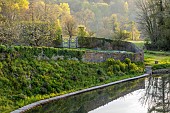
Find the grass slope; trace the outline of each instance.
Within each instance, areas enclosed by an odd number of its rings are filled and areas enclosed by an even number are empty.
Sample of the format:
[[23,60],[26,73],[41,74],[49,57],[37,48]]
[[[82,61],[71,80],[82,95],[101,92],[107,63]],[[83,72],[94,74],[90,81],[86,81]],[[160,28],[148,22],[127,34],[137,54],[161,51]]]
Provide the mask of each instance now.
[[143,67],[139,67],[131,62],[128,58],[125,62],[115,61],[112,59],[108,59],[108,61],[103,63],[87,63],[78,61],[68,60],[56,60],[58,61],[50,60],[42,60],[22,58],[9,58],[0,61],[0,112],[7,113],[18,108],[36,101],[43,99],[48,98],[67,93],[86,88],[114,81],[139,75],[139,74],[143,72]]

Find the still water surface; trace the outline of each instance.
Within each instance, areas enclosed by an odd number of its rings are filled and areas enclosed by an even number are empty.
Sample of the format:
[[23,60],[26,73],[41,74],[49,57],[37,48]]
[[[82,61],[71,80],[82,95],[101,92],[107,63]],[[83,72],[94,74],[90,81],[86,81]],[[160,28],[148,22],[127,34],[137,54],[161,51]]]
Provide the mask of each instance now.
[[157,76],[154,76],[140,79],[128,82],[121,83],[101,89],[96,90],[78,95],[73,96],[61,99],[35,108],[31,110],[27,111],[27,113],[170,113],[170,75],[161,75]]

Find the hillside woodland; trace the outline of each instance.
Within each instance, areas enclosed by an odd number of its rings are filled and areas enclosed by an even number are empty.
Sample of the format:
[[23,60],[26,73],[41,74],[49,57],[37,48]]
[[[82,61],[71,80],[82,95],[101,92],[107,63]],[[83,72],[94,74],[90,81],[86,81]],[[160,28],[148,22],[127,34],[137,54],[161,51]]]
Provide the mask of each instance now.
[[62,34],[64,37],[81,36],[87,36],[91,37],[92,36],[108,38],[113,39],[123,39],[130,38],[128,39],[138,40],[140,36],[137,26],[135,22],[135,16],[136,14],[133,0],[127,0],[129,1],[123,0],[12,0],[14,1],[8,0],[0,0],[0,43],[3,44],[8,44],[38,46],[57,46],[61,40],[59,39]]

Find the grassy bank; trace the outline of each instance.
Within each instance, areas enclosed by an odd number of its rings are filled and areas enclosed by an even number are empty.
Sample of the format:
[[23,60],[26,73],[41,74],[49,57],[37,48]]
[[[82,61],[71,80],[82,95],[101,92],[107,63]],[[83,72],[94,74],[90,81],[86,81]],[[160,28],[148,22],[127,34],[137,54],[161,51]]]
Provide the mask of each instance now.
[[[145,65],[149,65],[154,67],[153,68],[154,70],[159,69],[161,69],[170,68],[170,52],[162,51],[151,51],[145,50],[144,53],[144,61]],[[143,49],[144,43],[144,41],[129,41],[133,43],[140,48]],[[155,64],[155,61],[159,63],[157,64]]]
[[[168,68],[169,70],[170,66],[170,52],[155,51],[145,51],[144,56],[145,54],[145,58],[144,62],[145,60],[145,65],[149,65],[153,67],[152,68],[153,70],[162,69],[167,69]],[[158,64],[155,64],[156,61]]]
[[146,65],[149,65],[154,66],[155,65],[155,61],[158,61],[158,64],[170,64],[170,52],[166,52],[154,51],[145,51],[144,56],[145,54],[145,60],[144,60]]
[[[17,47],[11,48],[5,47],[0,49],[0,108],[0,112],[7,113],[18,108],[42,99],[53,97],[59,95],[64,94],[86,88],[107,83],[139,75],[143,72],[143,65],[139,65],[132,63],[128,58],[124,62],[116,61],[113,59],[109,59],[105,62],[101,63],[88,63],[82,62],[78,60],[72,60],[66,57],[68,56],[77,57],[81,59],[81,55],[79,51],[73,50],[74,51],[66,50],[59,50],[51,48],[46,48],[44,51],[46,55],[50,56],[53,51],[57,51],[57,55],[58,54],[65,56],[65,58],[58,58],[57,60],[47,59],[40,59],[34,56],[38,53],[41,53],[42,48],[33,48]],[[17,51],[13,50],[17,48]]]

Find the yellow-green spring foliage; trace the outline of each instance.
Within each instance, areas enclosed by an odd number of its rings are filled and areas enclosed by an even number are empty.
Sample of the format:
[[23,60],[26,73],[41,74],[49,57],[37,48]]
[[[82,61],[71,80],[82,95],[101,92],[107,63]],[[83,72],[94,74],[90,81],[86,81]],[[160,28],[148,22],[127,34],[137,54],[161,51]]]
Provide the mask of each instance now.
[[112,76],[113,75],[124,75],[128,73],[132,73],[133,74],[137,72],[141,72],[143,69],[135,64],[136,63],[131,63],[131,60],[128,58],[125,59],[124,62],[122,62],[119,60],[115,61],[113,58],[109,58],[108,60],[107,58],[106,64],[108,67],[108,75]]
[[127,63],[119,61],[120,60],[115,61],[114,59],[109,59],[105,62],[101,63],[91,63],[83,62],[80,60],[60,59],[56,60],[48,59],[49,60],[43,59],[37,59],[35,56],[39,55],[43,49],[44,54],[50,58],[54,54],[73,57],[77,57],[78,55],[81,60],[81,55],[84,51],[79,51],[66,49],[46,48],[23,47],[21,46],[11,47],[1,46],[0,51],[0,108],[0,112],[9,112],[15,109],[33,102],[42,99],[47,98],[72,91],[74,91],[110,82],[138,75],[142,71],[140,71],[142,67],[139,67],[131,62],[127,64]]

